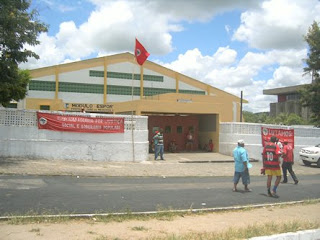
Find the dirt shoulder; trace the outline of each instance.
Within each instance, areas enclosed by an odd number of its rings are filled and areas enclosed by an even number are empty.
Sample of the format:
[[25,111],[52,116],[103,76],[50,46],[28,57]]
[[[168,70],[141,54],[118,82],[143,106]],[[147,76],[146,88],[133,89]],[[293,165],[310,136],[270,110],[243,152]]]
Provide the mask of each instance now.
[[129,220],[131,221],[102,223],[92,220],[71,220],[67,222],[59,223],[47,223],[16,225],[12,225],[7,222],[0,222],[0,239],[7,240],[11,239],[20,240],[27,240],[40,239],[53,240],[57,239],[64,240],[119,239],[123,240],[128,239],[144,239],[156,237],[177,236],[195,232],[204,233],[215,233],[224,231],[230,228],[243,228],[251,225],[268,223],[273,222],[274,224],[287,223],[290,221],[309,221],[320,224],[320,203],[306,205],[295,205],[278,207],[271,207],[231,212],[220,212],[208,213],[201,215],[187,215],[175,217],[171,220],[164,219],[160,220],[155,219],[147,221]]

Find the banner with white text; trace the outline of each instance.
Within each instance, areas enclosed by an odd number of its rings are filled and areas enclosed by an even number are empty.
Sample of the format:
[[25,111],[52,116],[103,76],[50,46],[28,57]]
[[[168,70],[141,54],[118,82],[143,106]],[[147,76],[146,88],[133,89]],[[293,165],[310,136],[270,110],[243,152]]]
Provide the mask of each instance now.
[[271,136],[276,136],[279,140],[282,143],[286,141],[288,142],[288,144],[292,146],[293,149],[294,147],[294,129],[279,129],[273,128],[261,127],[262,144],[264,148],[265,144],[270,141]]
[[62,115],[61,114],[49,113],[37,112],[38,126],[39,129],[44,129],[58,131],[80,132],[95,133],[124,133],[124,118],[116,117],[97,117],[74,115],[70,115],[66,114]]

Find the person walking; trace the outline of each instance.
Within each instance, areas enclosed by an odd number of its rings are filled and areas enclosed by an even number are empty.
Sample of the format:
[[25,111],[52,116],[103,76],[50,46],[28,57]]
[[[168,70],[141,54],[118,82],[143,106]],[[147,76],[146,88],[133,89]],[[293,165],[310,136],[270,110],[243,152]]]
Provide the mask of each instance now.
[[[279,156],[281,155],[281,151],[279,147],[276,143],[277,142],[277,138],[273,135],[270,139],[270,141],[265,146],[263,150],[262,157],[263,155],[263,168],[261,169],[261,173],[267,175],[267,186],[268,196],[278,198],[277,191],[278,186],[281,180],[281,171],[280,167]],[[271,191],[271,185],[273,176],[276,176],[276,178],[272,192]]]
[[161,129],[159,130],[161,131],[157,131],[154,133],[156,133],[154,137],[153,138],[155,146],[155,159],[156,161],[160,153],[160,156],[161,160],[164,160],[163,153],[164,155],[164,144],[163,133]]
[[233,154],[235,165],[235,169],[233,181],[234,185],[233,190],[235,192],[238,192],[237,185],[241,177],[244,187],[245,191],[250,192],[252,190],[248,188],[248,184],[250,184],[250,177],[248,168],[249,164],[249,160],[247,151],[244,147],[245,143],[244,144],[244,140],[238,140],[238,143],[237,141],[238,146],[233,150]]
[[287,172],[288,170],[290,174],[296,185],[297,185],[299,181],[298,180],[294,172],[292,167],[294,163],[294,158],[293,149],[291,145],[289,145],[287,140],[285,140],[284,143],[283,152],[282,157],[283,155],[282,171],[283,175],[283,179],[282,183],[287,183],[288,181],[287,176]]

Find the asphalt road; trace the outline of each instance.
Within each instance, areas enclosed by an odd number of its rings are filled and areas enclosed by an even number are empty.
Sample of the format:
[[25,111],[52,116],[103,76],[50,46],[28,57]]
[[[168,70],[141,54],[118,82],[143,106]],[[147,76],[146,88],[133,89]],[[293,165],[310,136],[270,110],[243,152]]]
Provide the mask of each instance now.
[[[279,199],[267,197],[266,192],[266,176],[251,176],[251,186],[252,192],[232,192],[232,177],[108,177],[104,178],[57,176],[0,176],[0,216],[14,215],[45,214],[82,214],[150,211],[174,209],[194,209],[224,207],[269,203],[275,203],[320,198],[320,175],[299,175],[299,185],[294,185],[292,181],[287,184],[281,184],[278,189]],[[243,188],[240,182],[239,191]]]

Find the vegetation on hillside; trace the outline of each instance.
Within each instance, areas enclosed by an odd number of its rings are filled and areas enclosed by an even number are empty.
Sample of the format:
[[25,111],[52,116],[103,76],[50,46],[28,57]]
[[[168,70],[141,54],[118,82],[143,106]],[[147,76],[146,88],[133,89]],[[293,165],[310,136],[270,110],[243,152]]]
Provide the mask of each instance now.
[[295,114],[291,113],[292,114],[282,113],[280,114],[276,117],[271,117],[268,112],[257,113],[253,113],[248,111],[243,111],[243,114],[245,122],[254,123],[272,124],[287,125],[307,125],[312,124],[307,121],[306,121],[301,117]]

